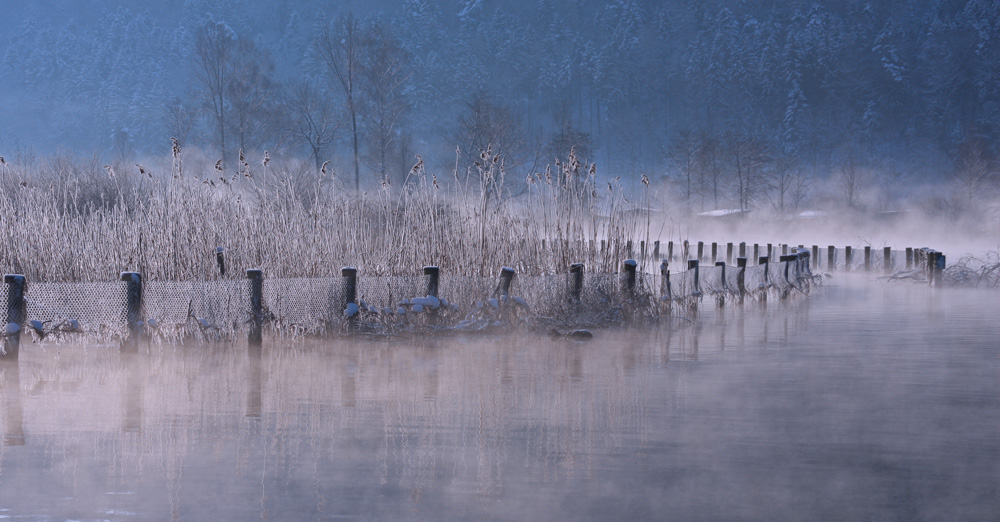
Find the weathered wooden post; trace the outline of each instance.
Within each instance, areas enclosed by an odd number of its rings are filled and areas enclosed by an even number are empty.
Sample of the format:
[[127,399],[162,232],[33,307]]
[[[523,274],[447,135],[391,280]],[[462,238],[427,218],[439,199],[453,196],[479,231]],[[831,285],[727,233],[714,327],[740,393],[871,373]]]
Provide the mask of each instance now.
[[500,273],[500,280],[497,292],[500,298],[505,301],[509,298],[510,288],[513,279],[515,275],[515,269],[508,267],[502,267]]
[[585,268],[583,263],[573,263],[570,267],[571,291],[570,295],[572,303],[579,303],[581,299],[583,286],[584,272]]
[[883,248],[883,266],[885,274],[890,274],[893,268],[892,257],[892,248],[887,246]]
[[669,263],[666,259],[662,259],[660,267],[661,283],[661,300],[665,300],[669,303],[672,298],[671,292],[669,268]]
[[646,246],[646,241],[641,239],[640,244],[640,252],[639,259],[645,262],[646,258],[647,251]]
[[697,259],[700,263],[704,258],[704,242],[702,241],[698,241],[697,248]]
[[759,245],[756,243],[754,243],[753,248],[753,259],[755,260],[759,260]]
[[142,332],[142,320],[141,315],[143,291],[141,274],[134,272],[122,272],[119,279],[125,283],[124,317],[126,324],[127,331],[120,347],[122,351],[134,351],[138,349],[138,342]]
[[812,255],[813,263],[812,268],[817,270],[820,268],[819,253],[819,245],[812,245]]
[[658,240],[654,241],[653,255],[653,260],[660,259],[661,259],[660,254],[660,242],[661,241]]
[[765,285],[769,285],[770,281],[769,276],[769,256],[760,256],[758,263],[759,265],[763,265],[764,269],[764,275]]
[[248,335],[248,345],[251,347],[259,347],[262,343],[263,307],[263,271],[260,269],[247,269],[246,274],[249,284],[250,310],[251,315],[250,328]]
[[633,257],[633,241],[629,239],[626,243],[626,251],[629,258]]
[[630,297],[634,295],[635,291],[637,275],[637,262],[633,259],[626,259],[623,263],[623,270],[625,277],[624,282],[627,295]]
[[726,262],[731,265],[733,262],[734,245],[732,242],[728,242],[727,245],[727,249]]
[[747,257],[739,256],[736,261],[736,265],[738,269],[737,276],[737,285],[739,293],[739,302],[742,303],[746,293],[745,282],[745,272],[747,265]]
[[770,258],[772,255],[773,250],[773,246],[771,243],[767,243],[766,246],[766,250],[764,254],[764,256]]
[[914,258],[914,251],[912,247],[906,247],[905,252],[905,266],[907,271],[912,270],[913,266]]
[[789,245],[787,244],[782,244],[781,247],[782,255],[788,255],[788,251]]
[[667,250],[667,261],[672,262],[674,258],[674,244],[672,240],[668,241]]
[[744,242],[740,242],[739,246],[739,250],[738,257],[742,257],[745,258],[746,256],[746,243]]
[[852,263],[852,246],[845,246],[845,271],[850,271]]
[[694,291],[692,295],[701,295],[699,276],[699,261],[696,259],[688,259],[688,270],[693,270],[694,282]]
[[221,245],[216,248],[216,259],[220,277],[221,276],[225,276],[226,269],[224,259],[224,249]]
[[[797,254],[787,254],[779,256],[779,261],[783,266],[783,276],[787,284],[792,284],[792,279],[790,279],[790,270],[792,263],[798,261],[799,257]],[[786,297],[788,295],[783,293],[782,297]]]
[[438,266],[424,266],[423,271],[424,275],[427,276],[426,287],[426,295],[432,297],[438,297],[440,270]]
[[871,270],[872,263],[871,254],[871,246],[867,244],[864,248],[864,270],[867,272]]
[[827,255],[828,258],[827,263],[827,271],[834,271],[836,267],[836,247],[832,245],[828,246]]
[[16,274],[4,274],[4,282],[7,286],[7,318],[3,343],[3,351],[0,356],[8,360],[17,360],[19,353],[20,336],[26,317],[26,305],[24,297],[26,283],[24,275]]
[[718,257],[718,246],[717,242],[712,242],[711,245],[711,260],[712,264],[716,264]]

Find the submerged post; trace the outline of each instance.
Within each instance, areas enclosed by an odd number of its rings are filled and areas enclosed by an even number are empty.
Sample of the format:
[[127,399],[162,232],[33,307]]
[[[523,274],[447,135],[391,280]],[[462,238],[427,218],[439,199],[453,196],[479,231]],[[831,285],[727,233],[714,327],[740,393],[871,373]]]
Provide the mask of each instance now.
[[779,261],[783,266],[783,275],[787,283],[791,284],[790,275],[789,273],[792,262],[800,260],[798,254],[786,254],[779,257]]
[[425,266],[422,271],[427,278],[426,295],[432,297],[438,297],[440,270],[438,266]]
[[892,252],[891,247],[883,247],[883,266],[885,274],[890,274],[893,268],[892,257]]
[[224,249],[221,245],[216,248],[216,259],[220,277],[221,276],[224,276],[226,271],[224,259]]
[[508,267],[502,267],[500,273],[500,281],[498,289],[499,296],[504,300],[505,300],[509,297],[510,287],[515,274],[515,270]]
[[4,274],[4,282],[7,286],[7,319],[5,327],[5,336],[3,342],[3,350],[1,354],[5,359],[14,360],[18,358],[21,331],[26,317],[26,309],[24,297],[25,287],[25,276],[18,274]]
[[571,300],[575,303],[579,303],[581,299],[583,284],[584,271],[585,267],[583,263],[574,263],[570,265],[571,293]]
[[263,273],[261,269],[247,269],[246,274],[249,283],[250,309],[251,314],[250,329],[248,335],[248,344],[252,347],[260,346],[262,342],[263,302]]

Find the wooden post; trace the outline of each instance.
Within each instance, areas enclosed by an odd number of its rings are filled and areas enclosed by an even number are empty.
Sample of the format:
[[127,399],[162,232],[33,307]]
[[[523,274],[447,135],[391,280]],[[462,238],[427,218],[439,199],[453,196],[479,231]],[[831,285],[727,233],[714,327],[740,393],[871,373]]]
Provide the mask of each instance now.
[[506,301],[509,297],[510,287],[516,271],[512,268],[506,267],[502,267],[500,273],[500,282],[498,288],[498,293],[502,300]]
[[633,242],[629,239],[626,243],[626,249],[627,255],[629,258],[633,257]]
[[914,251],[912,247],[906,247],[905,252],[905,266],[907,271],[912,270],[913,266],[914,258]]
[[789,279],[789,275],[791,264],[799,259],[798,254],[786,254],[779,257],[779,262],[783,264],[783,275],[787,283],[791,284],[792,281]]
[[669,266],[669,262],[665,259],[661,261],[660,269],[661,279],[661,299],[669,302],[672,298],[671,293]]
[[872,263],[871,254],[871,248],[869,244],[864,247],[864,269],[866,272],[871,270]]
[[654,241],[653,255],[653,260],[661,259],[660,254],[660,242],[661,241],[658,240]]
[[773,248],[772,244],[771,243],[767,243],[766,248],[766,252],[765,250],[764,256],[769,258],[772,256]]
[[759,252],[759,245],[756,243],[754,243],[753,248],[753,258],[754,260],[758,260],[760,259]]
[[646,247],[646,241],[641,239],[640,244],[640,252],[639,259],[644,262],[646,259],[647,250]]
[[695,259],[688,259],[688,270],[694,270],[694,290],[693,295],[700,295],[699,266],[699,260]]
[[717,261],[718,257],[718,245],[716,242],[712,242],[711,245],[711,261],[714,265]]
[[634,295],[636,285],[637,271],[637,262],[633,259],[626,259],[623,264],[623,271],[625,275],[625,288],[627,295],[631,296]]
[[944,286],[943,273],[946,267],[946,257],[944,253],[938,252],[935,259],[935,266],[934,270],[935,274],[934,278],[935,286]]
[[813,245],[812,248],[812,268],[817,269],[817,271],[820,267],[819,254],[819,245]]
[[120,280],[126,283],[125,288],[124,317],[126,322],[127,330],[126,337],[122,340],[121,351],[136,351],[138,348],[138,342],[141,336],[143,323],[142,325],[141,313],[143,292],[141,275],[136,272],[122,272],[120,275]]
[[927,271],[928,281],[929,285],[934,285],[935,281],[936,264],[937,252],[933,250],[929,249],[926,252],[926,266],[925,270]]
[[427,276],[427,282],[426,286],[427,296],[434,297],[438,297],[440,270],[438,266],[424,266],[423,271],[424,275]]
[[758,261],[758,265],[764,265],[764,276],[765,284],[769,284],[769,256],[761,256]]
[[836,266],[836,246],[830,245],[827,250],[827,258],[828,256],[827,265],[827,270],[831,271],[835,270]]
[[730,243],[727,243],[727,249],[726,262],[731,265],[733,262],[734,245],[732,242],[728,242]]
[[570,265],[571,291],[571,301],[574,303],[579,303],[581,299],[582,293],[585,265],[581,263],[575,263]]
[[26,317],[26,306],[24,295],[26,283],[24,275],[16,274],[4,274],[4,282],[7,286],[7,312],[5,330],[5,336],[3,342],[3,350],[0,356],[7,360],[17,360],[19,353],[20,337]]
[[788,255],[788,248],[789,248],[788,244],[782,244],[781,247],[782,255]]
[[220,277],[221,276],[225,276],[226,269],[224,259],[224,249],[222,246],[218,246],[216,250],[216,259]]
[[263,273],[261,269],[248,269],[246,272],[247,279],[249,280],[250,308],[251,315],[250,328],[248,335],[248,345],[251,347],[259,347],[262,343],[263,307]]
[[852,263],[852,246],[845,246],[845,271],[850,271]]
[[742,303],[746,293],[745,282],[745,271],[747,264],[747,257],[739,256],[736,261],[736,265],[738,269],[737,276],[737,284],[739,292],[740,303]]
[[704,243],[703,241],[699,241],[697,245],[697,259],[700,263],[704,258]]
[[674,244],[672,240],[668,242],[667,258],[668,262],[672,262],[674,258]]
[[885,274],[890,274],[893,268],[892,257],[892,251],[891,247],[883,247],[883,266]]
[[746,243],[742,241],[739,245],[739,250],[738,257],[742,257],[745,258],[746,256]]
[[717,307],[724,307],[725,303],[725,297],[727,293],[726,282],[726,263],[723,261],[716,261],[715,266],[719,268],[721,277],[721,285],[722,289],[717,296]]

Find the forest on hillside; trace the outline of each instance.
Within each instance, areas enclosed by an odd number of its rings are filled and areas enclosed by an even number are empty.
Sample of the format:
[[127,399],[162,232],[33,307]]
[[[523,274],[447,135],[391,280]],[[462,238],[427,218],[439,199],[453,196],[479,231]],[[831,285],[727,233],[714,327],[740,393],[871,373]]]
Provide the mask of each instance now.
[[693,210],[724,208],[791,210],[823,203],[887,210],[913,185],[947,183],[952,200],[971,202],[995,195],[1000,144],[1000,4],[993,0],[816,1],[622,0],[499,1],[495,0],[413,0],[372,2],[189,0],[176,3],[43,0],[7,7],[0,42],[0,150],[9,165],[31,166],[55,155],[96,156],[99,162],[129,165],[144,157],[170,155],[170,140],[234,171],[238,154],[307,160],[318,169],[329,160],[349,187],[402,182],[420,154],[429,170],[466,172],[487,148],[502,160],[508,179],[524,180],[574,149],[577,157],[598,163],[601,176],[668,183],[674,197],[688,202]]

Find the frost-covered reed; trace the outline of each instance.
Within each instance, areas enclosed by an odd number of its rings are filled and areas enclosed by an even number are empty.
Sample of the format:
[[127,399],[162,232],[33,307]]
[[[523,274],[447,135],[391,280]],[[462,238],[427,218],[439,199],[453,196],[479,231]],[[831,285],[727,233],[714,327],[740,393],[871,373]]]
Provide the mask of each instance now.
[[121,271],[139,271],[149,280],[197,281],[220,278],[215,260],[216,247],[224,246],[229,277],[240,277],[246,268],[263,268],[267,277],[318,277],[338,275],[341,266],[351,265],[370,275],[416,274],[423,265],[439,265],[446,274],[495,277],[501,266],[512,266],[524,275],[566,272],[571,262],[586,262],[588,271],[615,272],[627,254],[626,244],[650,238],[647,194],[632,202],[617,181],[597,182],[595,166],[580,162],[571,151],[566,161],[517,182],[508,179],[501,158],[486,150],[474,171],[436,175],[418,161],[401,187],[385,185],[361,194],[346,189],[326,166],[318,172],[308,163],[270,161],[263,169],[255,160],[240,161],[237,171],[206,163],[201,171],[186,161],[181,171],[180,152],[175,146],[172,155],[156,164],[103,166],[95,159],[79,161],[57,156],[34,168],[4,166],[4,181],[0,191],[0,223],[5,241],[0,242],[0,270],[23,274],[31,281],[114,281]]

